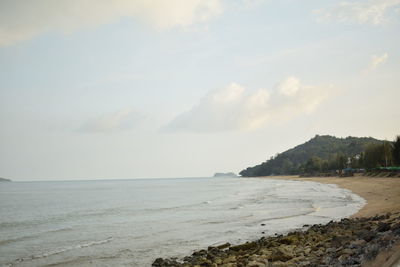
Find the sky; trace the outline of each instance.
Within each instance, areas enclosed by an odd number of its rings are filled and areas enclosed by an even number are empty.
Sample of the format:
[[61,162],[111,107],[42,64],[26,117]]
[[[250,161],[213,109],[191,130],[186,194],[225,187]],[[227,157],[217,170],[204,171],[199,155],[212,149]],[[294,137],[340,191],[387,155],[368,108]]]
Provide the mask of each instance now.
[[0,0],[0,176],[18,181],[41,180],[108,179],[183,177],[206,177],[218,172],[238,172],[308,140],[316,135],[355,136],[369,136],[392,141],[400,132],[400,0],[355,0],[351,1],[321,0],[113,0],[38,0],[34,1]]

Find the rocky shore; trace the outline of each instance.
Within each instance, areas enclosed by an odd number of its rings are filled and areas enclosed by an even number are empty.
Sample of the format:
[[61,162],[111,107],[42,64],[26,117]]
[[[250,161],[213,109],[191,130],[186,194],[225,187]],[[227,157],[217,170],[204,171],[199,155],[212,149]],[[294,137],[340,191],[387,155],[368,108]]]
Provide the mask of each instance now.
[[210,267],[239,267],[308,266],[361,266],[370,263],[381,252],[387,250],[400,241],[400,212],[377,216],[360,218],[343,219],[337,222],[332,221],[324,225],[305,226],[300,230],[283,235],[268,237],[263,237],[258,240],[238,245],[232,245],[228,243],[218,246],[211,246],[206,249],[194,252],[193,254],[182,259],[156,259],[152,265],[154,267],[166,267],[170,266],[177,267],[201,266]]

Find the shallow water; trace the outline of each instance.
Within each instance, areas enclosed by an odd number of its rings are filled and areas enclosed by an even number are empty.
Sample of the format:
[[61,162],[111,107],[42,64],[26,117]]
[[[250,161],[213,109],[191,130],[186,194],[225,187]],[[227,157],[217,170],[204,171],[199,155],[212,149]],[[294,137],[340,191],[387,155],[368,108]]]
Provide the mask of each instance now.
[[67,266],[91,265],[100,266],[150,266],[152,261],[158,257],[184,256],[195,250],[209,245],[228,241],[232,243],[237,243],[258,238],[263,235],[286,232],[300,227],[305,224],[323,223],[349,216],[357,211],[365,204],[365,200],[347,190],[341,189],[336,186],[310,182],[288,181],[252,178],[183,178],[179,179],[149,179],[51,182],[17,182],[0,184],[0,266],[42,266],[46,265]]

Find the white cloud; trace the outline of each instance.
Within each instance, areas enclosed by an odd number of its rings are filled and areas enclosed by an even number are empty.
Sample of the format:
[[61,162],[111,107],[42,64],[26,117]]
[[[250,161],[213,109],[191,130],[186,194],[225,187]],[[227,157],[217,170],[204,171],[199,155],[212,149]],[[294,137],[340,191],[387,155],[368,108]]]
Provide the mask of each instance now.
[[288,96],[296,94],[300,88],[300,81],[295,77],[289,77],[279,85],[280,89],[280,90],[283,94]]
[[374,70],[380,66],[386,63],[386,62],[388,58],[388,54],[386,53],[384,53],[384,54],[380,56],[378,55],[372,55],[370,60],[369,69],[370,71]]
[[265,89],[259,89],[258,91],[248,93],[245,88],[235,83],[231,84],[225,88],[208,93],[200,102],[189,111],[179,115],[162,129],[170,131],[211,132],[243,130],[250,130],[259,128],[271,123],[281,123],[292,119],[302,114],[312,113],[329,94],[329,87],[310,86],[302,84],[300,80],[294,77],[287,77],[272,93]]
[[107,114],[90,120],[85,123],[79,130],[83,132],[98,132],[103,133],[114,132],[123,130],[127,130],[132,128],[144,117],[135,110],[128,108],[127,109],[123,109],[111,114]]
[[344,22],[356,22],[360,24],[370,24],[377,25],[382,24],[388,21],[390,16],[389,12],[391,9],[396,10],[394,9],[400,5],[400,0],[371,0],[367,1],[363,1],[341,2],[335,7],[328,10],[320,10],[316,11],[323,16],[320,18],[329,20],[331,19],[338,20]]
[[60,31],[66,33],[85,27],[89,27],[112,22],[121,17],[134,17],[149,24],[158,29],[164,29],[176,26],[181,26],[185,27],[195,23],[206,21],[218,15],[222,12],[222,0],[115,0],[111,1],[107,0],[37,0],[33,1],[15,0],[2,0],[0,3],[0,45],[8,45],[20,41],[29,39],[41,33],[51,31]]

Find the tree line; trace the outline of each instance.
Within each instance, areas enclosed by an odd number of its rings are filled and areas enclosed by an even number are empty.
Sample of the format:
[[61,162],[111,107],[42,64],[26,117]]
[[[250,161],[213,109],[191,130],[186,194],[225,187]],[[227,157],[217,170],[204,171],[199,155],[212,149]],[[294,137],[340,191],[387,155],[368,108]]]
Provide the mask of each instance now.
[[333,155],[330,159],[326,160],[316,157],[309,158],[306,163],[302,164],[299,168],[298,172],[301,173],[326,172],[337,170],[342,170],[346,168],[359,169],[364,169],[369,170],[381,167],[389,167],[400,166],[400,136],[397,136],[393,142],[387,141],[377,144],[369,144],[364,151],[359,154],[353,155],[347,155],[340,153]]

